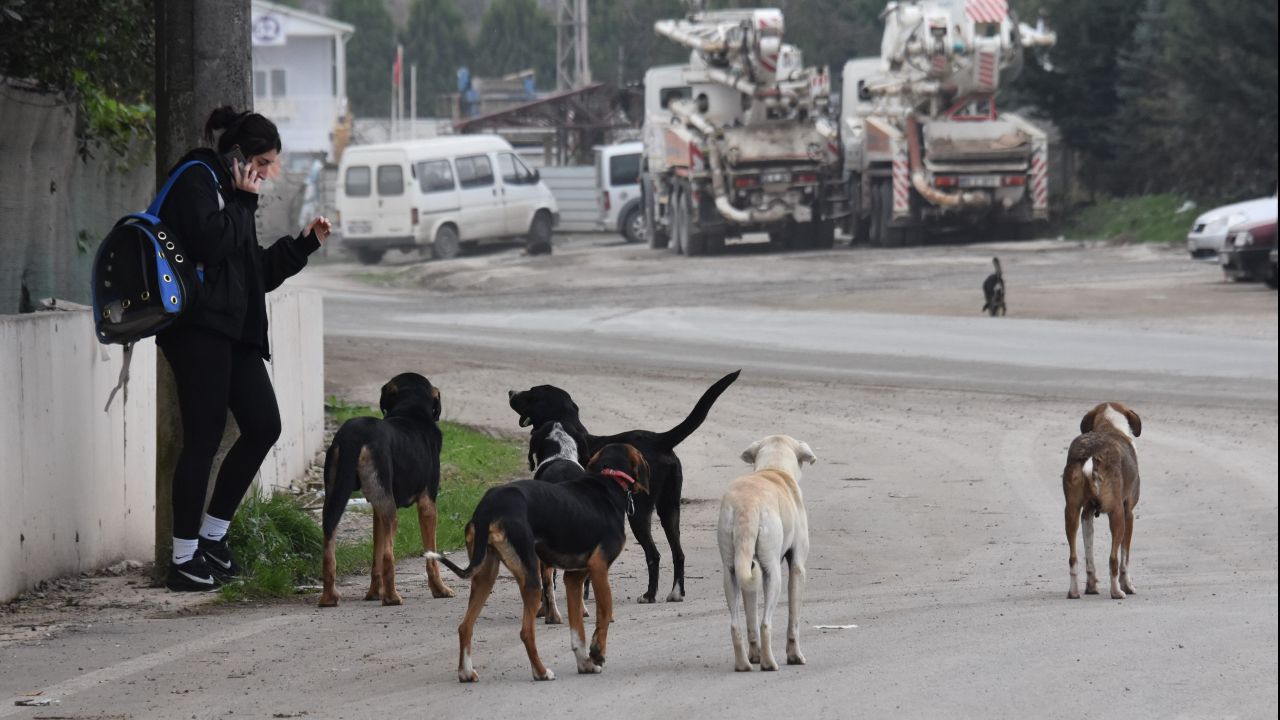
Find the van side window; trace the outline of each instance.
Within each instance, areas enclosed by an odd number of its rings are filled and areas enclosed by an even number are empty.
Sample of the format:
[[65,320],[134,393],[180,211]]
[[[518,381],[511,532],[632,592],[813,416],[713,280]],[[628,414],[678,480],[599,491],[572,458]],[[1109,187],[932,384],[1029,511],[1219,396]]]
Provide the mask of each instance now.
[[350,166],[347,170],[345,180],[345,194],[349,197],[368,197],[371,193],[371,174],[369,166]]
[[610,159],[610,186],[629,185],[637,185],[640,172],[640,154],[625,154],[615,156]]
[[531,181],[532,173],[519,157],[511,153],[503,153],[498,155],[499,168],[504,182],[508,184],[523,184]]
[[455,190],[454,176],[448,160],[419,162],[416,167],[421,191],[427,193]]
[[403,169],[400,165],[380,165],[377,169],[377,191],[380,196],[398,196],[404,193],[405,187]]
[[692,97],[692,89],[688,86],[665,88],[659,90],[660,107],[666,109],[672,100],[688,99]]
[[477,156],[463,157],[457,158],[456,163],[459,183],[462,188],[488,187],[494,184],[494,177],[492,165],[487,155],[479,155]]

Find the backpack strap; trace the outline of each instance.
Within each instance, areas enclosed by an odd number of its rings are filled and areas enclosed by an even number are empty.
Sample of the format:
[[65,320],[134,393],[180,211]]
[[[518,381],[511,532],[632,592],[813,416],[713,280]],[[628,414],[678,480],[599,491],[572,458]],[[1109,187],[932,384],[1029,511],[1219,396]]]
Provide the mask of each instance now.
[[211,175],[217,188],[221,186],[215,171],[205,162],[198,160],[190,160],[178,167],[170,176],[149,207],[141,214],[150,221],[157,223],[160,209],[169,192],[174,184],[184,171],[195,165],[199,165],[205,167]]
[[103,412],[108,412],[114,398],[118,392],[126,386],[129,378],[129,368],[131,363],[133,347],[134,343],[126,343],[123,347],[123,360],[116,386],[111,390]]

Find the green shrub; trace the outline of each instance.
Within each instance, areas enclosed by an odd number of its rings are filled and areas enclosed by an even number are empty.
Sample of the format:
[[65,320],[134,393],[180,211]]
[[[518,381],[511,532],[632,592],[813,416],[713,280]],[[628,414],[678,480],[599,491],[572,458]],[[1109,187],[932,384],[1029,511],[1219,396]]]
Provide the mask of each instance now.
[[1178,212],[1184,205],[1186,199],[1170,194],[1153,195],[1121,198],[1105,198],[1091,206],[1075,211],[1068,217],[1065,228],[1066,236],[1072,239],[1111,240],[1134,242],[1183,242],[1193,220],[1203,210],[1191,209]]

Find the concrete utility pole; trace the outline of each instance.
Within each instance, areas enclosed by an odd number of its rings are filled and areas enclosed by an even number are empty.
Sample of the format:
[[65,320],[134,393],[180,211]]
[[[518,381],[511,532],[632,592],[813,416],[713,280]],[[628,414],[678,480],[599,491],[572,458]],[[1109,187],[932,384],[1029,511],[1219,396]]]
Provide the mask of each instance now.
[[[156,164],[157,188],[165,181],[168,172],[187,151],[204,144],[201,133],[212,109],[228,104],[239,110],[252,110],[251,0],[154,0],[155,39]],[[171,551],[172,521],[170,484],[182,442],[182,432],[172,372],[160,352],[157,358],[156,573],[163,577]],[[229,418],[229,429],[235,425]]]
[[556,90],[563,90],[580,88],[591,83],[591,76],[589,64],[589,31],[587,0],[558,0],[556,21],[557,35],[557,65]]

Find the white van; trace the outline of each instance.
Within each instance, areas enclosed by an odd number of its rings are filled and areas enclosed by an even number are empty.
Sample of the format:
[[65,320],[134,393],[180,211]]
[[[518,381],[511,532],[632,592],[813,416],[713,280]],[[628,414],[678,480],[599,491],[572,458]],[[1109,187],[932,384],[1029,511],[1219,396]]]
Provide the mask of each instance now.
[[344,245],[353,250],[360,262],[377,264],[388,249],[421,250],[438,259],[455,257],[464,244],[524,237],[530,254],[551,252],[552,230],[560,222],[557,203],[536,169],[527,168],[506,140],[493,135],[465,135],[349,147],[344,151],[339,168],[336,208]]
[[640,242],[646,239],[644,210],[641,200],[639,179],[641,162],[644,152],[644,142],[636,141],[595,147],[598,217],[597,224],[602,230],[618,232],[630,242]]

